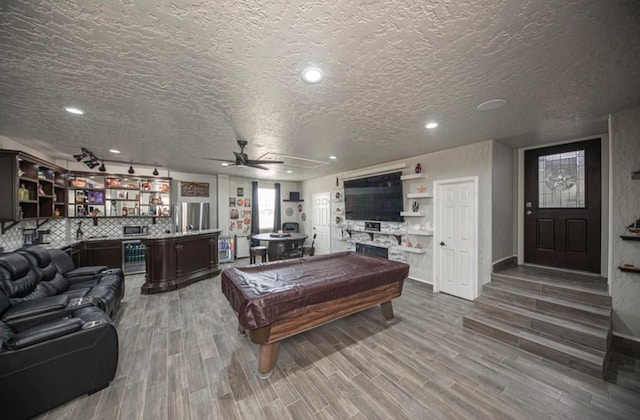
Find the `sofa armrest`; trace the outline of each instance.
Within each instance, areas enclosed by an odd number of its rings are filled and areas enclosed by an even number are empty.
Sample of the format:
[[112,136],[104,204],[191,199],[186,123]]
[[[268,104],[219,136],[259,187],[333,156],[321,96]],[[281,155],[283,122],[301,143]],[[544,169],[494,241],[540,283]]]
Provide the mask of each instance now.
[[[9,319],[5,319],[3,314],[2,320],[15,331],[18,333],[47,322],[70,316],[79,309],[83,308],[96,306],[100,304],[96,299],[87,296],[83,297],[75,297],[67,295],[60,295],[26,302],[22,302],[9,309],[16,312],[10,315],[16,315]],[[36,304],[46,300],[52,300],[51,305],[46,306],[40,310]],[[22,305],[28,303],[34,306],[33,311],[24,310],[20,312]],[[53,303],[57,298],[60,302],[58,303],[66,302],[66,305],[59,306]]]
[[2,316],[2,321],[9,323],[20,318],[30,317],[60,310],[66,308],[70,301],[70,297],[65,295],[60,295],[56,296],[53,296],[21,302],[10,307]]
[[19,333],[7,340],[6,347],[10,350],[17,350],[72,333],[80,330],[83,325],[83,320],[76,318],[66,318],[48,322],[28,329]]

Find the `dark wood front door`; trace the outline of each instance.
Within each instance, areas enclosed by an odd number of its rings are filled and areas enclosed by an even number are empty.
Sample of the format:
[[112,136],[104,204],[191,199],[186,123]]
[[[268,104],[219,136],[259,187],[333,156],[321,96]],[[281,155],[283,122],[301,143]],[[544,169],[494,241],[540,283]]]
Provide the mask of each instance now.
[[525,151],[525,262],[535,264],[600,273],[601,247],[601,154],[600,139],[598,139]]

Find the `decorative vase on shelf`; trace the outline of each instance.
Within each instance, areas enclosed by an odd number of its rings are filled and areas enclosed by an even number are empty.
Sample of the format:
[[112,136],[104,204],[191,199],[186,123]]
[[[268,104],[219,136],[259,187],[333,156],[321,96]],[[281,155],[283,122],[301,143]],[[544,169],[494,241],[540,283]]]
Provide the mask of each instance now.
[[421,163],[416,163],[415,168],[414,170],[416,174],[417,174],[421,173],[422,169],[422,167]]

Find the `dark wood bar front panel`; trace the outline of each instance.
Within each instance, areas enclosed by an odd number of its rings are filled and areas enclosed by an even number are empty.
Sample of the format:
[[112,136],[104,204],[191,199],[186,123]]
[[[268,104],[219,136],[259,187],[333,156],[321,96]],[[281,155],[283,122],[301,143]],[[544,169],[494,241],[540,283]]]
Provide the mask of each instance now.
[[208,231],[204,233],[191,233],[187,235],[169,235],[164,237],[140,239],[146,248],[146,280],[141,289],[141,294],[149,294],[163,292],[182,288],[194,282],[218,275],[221,270],[218,260],[218,243],[219,231]]

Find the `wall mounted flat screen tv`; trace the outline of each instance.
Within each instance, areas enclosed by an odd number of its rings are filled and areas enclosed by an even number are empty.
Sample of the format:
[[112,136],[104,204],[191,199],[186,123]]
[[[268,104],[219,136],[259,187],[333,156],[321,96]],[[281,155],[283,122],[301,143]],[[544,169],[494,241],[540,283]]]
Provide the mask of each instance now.
[[388,221],[399,222],[403,222],[405,218],[399,214],[403,209],[403,194],[401,176],[401,172],[397,172],[387,174],[372,176],[364,178],[349,180],[344,182],[345,216],[347,220]]

